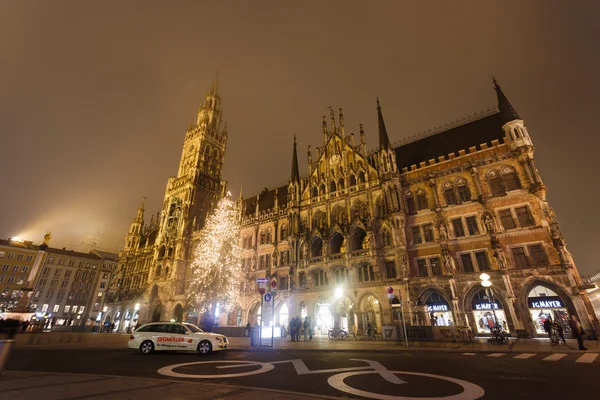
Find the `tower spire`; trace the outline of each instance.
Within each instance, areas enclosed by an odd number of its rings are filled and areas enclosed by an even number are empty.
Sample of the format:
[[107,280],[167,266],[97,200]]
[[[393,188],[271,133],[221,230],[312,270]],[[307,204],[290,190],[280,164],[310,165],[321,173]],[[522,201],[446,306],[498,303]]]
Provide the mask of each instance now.
[[389,139],[384,121],[381,110],[380,102],[378,96],[376,102],[377,103],[378,121],[379,142],[379,146],[382,150],[391,147]]
[[143,221],[143,217],[145,209],[145,198],[147,197],[143,197],[142,200],[141,204],[137,212],[136,217],[136,221]]
[[217,71],[216,74],[216,76],[212,86],[210,94],[214,95],[215,97],[218,93],[218,83],[219,71]]
[[498,101],[498,106],[502,121],[504,125],[508,122],[521,119],[507,98],[504,94],[500,86],[494,76],[493,79],[494,88],[496,92]]
[[293,151],[292,164],[291,177],[291,181],[294,182],[299,181],[299,174],[298,161],[296,145],[296,135],[294,135]]

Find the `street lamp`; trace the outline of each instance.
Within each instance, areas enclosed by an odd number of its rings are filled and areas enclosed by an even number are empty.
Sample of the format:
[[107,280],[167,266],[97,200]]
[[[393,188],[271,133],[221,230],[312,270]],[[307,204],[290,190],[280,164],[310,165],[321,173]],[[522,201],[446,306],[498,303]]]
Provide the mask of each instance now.
[[337,300],[343,296],[343,289],[341,287],[337,287],[335,290],[334,295]]

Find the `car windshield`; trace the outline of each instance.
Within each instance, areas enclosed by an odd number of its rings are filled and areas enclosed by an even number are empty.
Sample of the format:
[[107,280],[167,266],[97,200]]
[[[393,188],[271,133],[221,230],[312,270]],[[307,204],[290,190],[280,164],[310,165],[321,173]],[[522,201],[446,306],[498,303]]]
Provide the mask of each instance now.
[[194,333],[203,333],[203,331],[199,328],[196,326],[192,324],[186,323],[185,326]]

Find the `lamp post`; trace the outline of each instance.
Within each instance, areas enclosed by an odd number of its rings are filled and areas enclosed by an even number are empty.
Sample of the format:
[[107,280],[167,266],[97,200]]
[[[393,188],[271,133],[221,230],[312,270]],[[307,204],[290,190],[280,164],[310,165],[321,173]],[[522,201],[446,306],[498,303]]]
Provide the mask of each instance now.
[[486,273],[482,273],[479,277],[481,281],[481,285],[485,288],[485,291],[488,297],[493,314],[494,318],[494,329],[499,323],[495,311],[495,305],[493,289],[491,288],[492,284],[490,280],[490,276]]

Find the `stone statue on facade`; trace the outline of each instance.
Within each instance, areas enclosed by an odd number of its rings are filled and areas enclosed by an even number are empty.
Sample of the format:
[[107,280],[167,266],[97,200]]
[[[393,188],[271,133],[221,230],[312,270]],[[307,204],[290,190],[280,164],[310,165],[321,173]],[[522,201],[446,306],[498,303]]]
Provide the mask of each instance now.
[[441,246],[442,257],[442,261],[444,268],[444,273],[447,274],[453,274],[455,269],[453,261],[451,255],[450,257],[449,247],[445,244]]
[[43,244],[47,246],[49,246],[49,243],[52,237],[52,235],[50,231],[49,231],[44,235],[44,239]]
[[489,234],[495,234],[496,231],[493,219],[492,218],[487,212],[483,217],[484,223],[485,226],[488,233]]
[[444,223],[442,222],[440,222],[438,227],[440,239],[442,241],[447,241],[448,239],[448,234],[447,229]]
[[496,258],[498,266],[501,269],[506,269],[507,267],[507,263],[505,257],[503,253],[500,249],[494,251],[493,256]]

